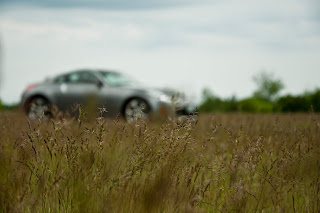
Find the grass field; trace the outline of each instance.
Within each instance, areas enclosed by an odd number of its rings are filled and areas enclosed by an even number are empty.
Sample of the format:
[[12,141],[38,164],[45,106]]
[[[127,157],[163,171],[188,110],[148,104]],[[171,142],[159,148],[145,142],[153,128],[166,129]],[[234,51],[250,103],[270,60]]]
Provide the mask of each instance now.
[[145,123],[127,124],[120,120],[90,119],[65,119],[49,121],[27,121],[24,115],[17,113],[1,113],[0,118],[0,208],[2,212],[320,212],[320,115],[312,113],[308,114],[216,114],[200,115],[198,123],[188,122],[180,123],[169,121],[162,123]]

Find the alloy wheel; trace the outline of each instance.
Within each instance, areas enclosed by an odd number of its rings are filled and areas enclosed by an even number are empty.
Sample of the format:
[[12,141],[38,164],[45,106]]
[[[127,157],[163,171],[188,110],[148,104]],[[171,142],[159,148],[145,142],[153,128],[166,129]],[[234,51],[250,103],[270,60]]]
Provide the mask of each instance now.
[[148,105],[144,100],[139,98],[135,98],[135,99],[130,100],[127,104],[125,108],[124,113],[126,120],[130,123],[134,122],[139,119],[141,119],[145,120],[148,118],[148,114],[150,110],[149,106]]

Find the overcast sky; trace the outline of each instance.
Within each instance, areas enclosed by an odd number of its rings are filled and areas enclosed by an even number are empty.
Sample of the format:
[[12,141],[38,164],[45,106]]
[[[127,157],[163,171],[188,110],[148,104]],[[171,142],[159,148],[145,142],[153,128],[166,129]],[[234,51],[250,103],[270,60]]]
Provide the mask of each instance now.
[[53,0],[0,0],[1,79],[0,98],[7,103],[19,102],[23,89],[29,84],[40,81],[60,73],[81,68],[104,68],[128,73],[147,83],[158,87],[163,86],[180,89],[199,99],[202,89],[208,86],[217,96],[228,97],[235,95],[240,98],[250,96],[255,88],[252,76],[263,70],[272,72],[286,84],[283,93],[297,94],[320,86],[320,0],[270,0],[266,1],[246,0],[204,0],[200,1],[178,0]]

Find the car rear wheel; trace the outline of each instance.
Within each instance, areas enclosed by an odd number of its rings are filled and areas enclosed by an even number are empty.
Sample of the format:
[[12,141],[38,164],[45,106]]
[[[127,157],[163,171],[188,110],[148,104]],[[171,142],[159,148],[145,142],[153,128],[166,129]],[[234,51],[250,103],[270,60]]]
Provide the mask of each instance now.
[[31,100],[27,107],[27,114],[30,119],[48,119],[53,116],[50,110],[50,103],[44,98],[40,97],[36,97],[32,99]]
[[124,109],[124,115],[126,119],[129,123],[135,122],[136,120],[141,119],[145,120],[148,119],[148,115],[150,111],[150,108],[146,101],[140,98],[133,98],[135,99],[131,99],[126,105]]

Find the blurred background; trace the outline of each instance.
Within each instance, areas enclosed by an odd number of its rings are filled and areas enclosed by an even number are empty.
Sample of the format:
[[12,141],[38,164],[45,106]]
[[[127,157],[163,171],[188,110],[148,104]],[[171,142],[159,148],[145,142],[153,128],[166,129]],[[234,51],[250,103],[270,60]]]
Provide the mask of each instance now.
[[0,97],[2,105],[10,106],[19,103],[22,91],[28,84],[40,81],[63,72],[84,68],[100,68],[120,71],[127,73],[143,82],[156,87],[167,87],[181,90],[193,98],[203,111],[236,111],[255,107],[255,111],[271,111],[286,107],[278,105],[281,101],[294,107],[301,102],[304,110],[310,110],[310,104],[315,105],[320,98],[318,90],[320,83],[320,2],[316,0],[255,1],[251,0],[200,0],[196,1],[186,0],[72,0],[0,0]]

